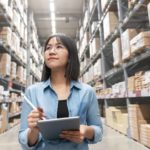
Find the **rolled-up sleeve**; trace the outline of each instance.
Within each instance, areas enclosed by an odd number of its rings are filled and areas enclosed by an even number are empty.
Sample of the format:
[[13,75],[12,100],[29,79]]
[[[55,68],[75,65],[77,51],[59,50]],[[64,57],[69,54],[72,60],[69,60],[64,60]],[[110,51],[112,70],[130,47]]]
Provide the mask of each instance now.
[[[28,131],[29,131],[27,118],[29,113],[30,113],[32,109],[26,102],[27,101],[23,101],[21,115],[21,121],[19,133],[18,138],[19,142],[21,145],[23,150],[37,149],[36,148],[37,146],[41,140],[42,138],[40,133],[39,136],[37,143],[34,146],[30,147],[29,148],[28,141]],[[28,88],[25,93],[26,97],[30,100],[31,100],[31,92],[35,92],[30,88]]]
[[89,144],[90,143],[93,144],[98,142],[102,140],[103,133],[103,129],[101,120],[100,115],[101,117],[100,113],[98,103],[96,96],[96,95],[93,89],[91,88],[88,94],[87,94],[89,101],[89,106],[87,116],[87,125],[92,127],[94,130],[94,136],[92,140],[87,140]]

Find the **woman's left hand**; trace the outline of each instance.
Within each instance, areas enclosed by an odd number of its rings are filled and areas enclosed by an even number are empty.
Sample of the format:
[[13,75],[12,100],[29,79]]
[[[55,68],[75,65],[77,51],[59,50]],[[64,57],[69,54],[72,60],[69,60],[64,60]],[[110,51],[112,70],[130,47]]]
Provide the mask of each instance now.
[[84,141],[87,128],[87,126],[85,125],[80,125],[80,130],[78,131],[62,131],[62,133],[60,135],[61,138],[68,140],[75,143],[79,143],[78,144],[83,142]]

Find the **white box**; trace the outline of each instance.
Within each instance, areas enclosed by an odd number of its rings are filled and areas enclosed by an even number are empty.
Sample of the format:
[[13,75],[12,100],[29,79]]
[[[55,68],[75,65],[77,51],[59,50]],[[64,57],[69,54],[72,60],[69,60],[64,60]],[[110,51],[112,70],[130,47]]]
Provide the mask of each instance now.
[[137,35],[137,30],[135,29],[127,29],[121,34],[121,38],[122,50],[122,60],[125,60],[130,58],[131,54],[130,40],[135,36]]
[[150,83],[150,71],[146,71],[144,75],[145,84],[146,84]]
[[112,43],[113,47],[113,52],[114,64],[113,62],[114,66],[121,64],[122,58],[121,44],[121,42],[120,38],[118,38]]

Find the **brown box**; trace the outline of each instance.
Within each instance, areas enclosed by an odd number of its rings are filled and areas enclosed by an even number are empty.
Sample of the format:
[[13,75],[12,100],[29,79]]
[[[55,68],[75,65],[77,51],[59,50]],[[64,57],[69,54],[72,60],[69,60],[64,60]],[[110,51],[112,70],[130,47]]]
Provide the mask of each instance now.
[[104,19],[103,23],[104,35],[104,39],[106,40],[111,33],[114,32],[114,31],[118,24],[118,18],[116,14],[114,13],[116,12],[112,12],[111,11],[107,12],[107,13]]
[[16,72],[17,66],[16,62],[11,62],[11,72],[10,73],[11,79],[16,79]]
[[17,71],[16,78],[19,82],[23,83],[23,67],[21,66],[17,66]]
[[8,110],[4,108],[0,108],[1,120],[0,133],[1,133],[5,132],[8,128]]
[[150,124],[142,124],[140,127],[140,142],[146,146],[150,147]]
[[125,60],[130,58],[131,54],[130,40],[135,36],[136,36],[138,32],[137,31],[136,29],[128,29],[124,31],[121,36],[122,51],[122,60]]
[[150,31],[146,31],[148,32],[142,32],[140,33],[136,36],[130,41],[131,51],[132,53],[140,51],[142,51],[146,48],[150,48]]
[[0,28],[0,40],[2,40],[6,46],[11,46],[11,36],[12,32],[10,28],[11,27],[4,27]]
[[143,105],[133,104],[128,106],[129,122],[130,127],[131,135],[132,138],[138,140],[139,142],[140,138],[140,125],[142,124],[149,123],[150,121],[150,105]]
[[0,74],[3,76],[10,76],[10,71],[11,67],[10,69],[11,65],[11,56],[9,54],[5,53],[0,53]]
[[113,54],[114,62],[114,66],[121,64],[122,60],[122,55],[121,46],[121,42],[120,38],[118,38],[112,43],[113,47]]
[[128,90],[133,92],[135,89],[135,78],[136,77],[132,76],[128,78]]

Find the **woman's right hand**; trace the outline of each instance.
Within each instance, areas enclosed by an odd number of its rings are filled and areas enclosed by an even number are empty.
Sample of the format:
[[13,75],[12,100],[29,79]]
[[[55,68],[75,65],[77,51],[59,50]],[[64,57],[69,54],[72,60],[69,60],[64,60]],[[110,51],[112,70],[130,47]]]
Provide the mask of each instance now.
[[31,129],[38,129],[37,124],[38,121],[42,119],[44,115],[43,110],[44,109],[38,108],[36,109],[31,111],[28,116],[28,127]]
[[36,109],[31,111],[28,116],[28,125],[29,129],[28,134],[28,142],[29,146],[31,146],[35,145],[38,140],[39,130],[38,125],[37,127],[37,122],[43,118],[44,116],[43,109],[39,108]]

